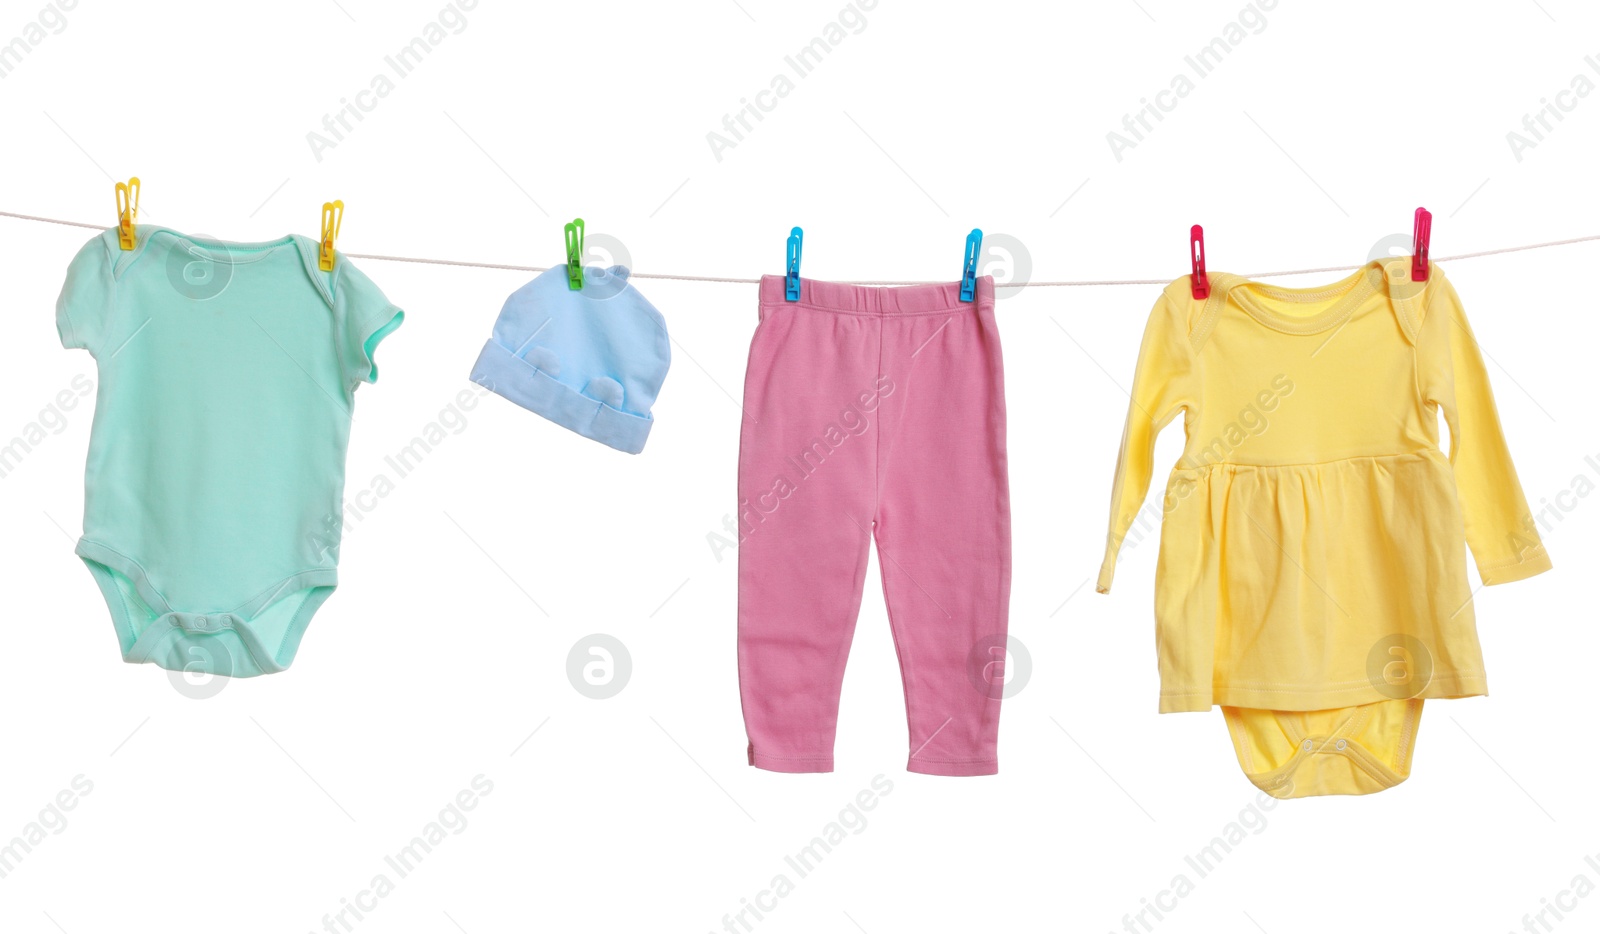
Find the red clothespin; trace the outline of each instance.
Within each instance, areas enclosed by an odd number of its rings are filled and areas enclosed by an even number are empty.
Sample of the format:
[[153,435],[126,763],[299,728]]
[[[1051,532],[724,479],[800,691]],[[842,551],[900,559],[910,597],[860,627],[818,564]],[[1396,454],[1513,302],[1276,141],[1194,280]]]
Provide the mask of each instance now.
[[1411,280],[1415,282],[1425,282],[1428,278],[1432,214],[1422,207],[1417,207],[1414,217],[1414,251],[1412,261]]
[[1193,296],[1196,300],[1208,299],[1210,288],[1209,282],[1206,272],[1203,230],[1200,225],[1191,226],[1190,244],[1192,267],[1191,285]]

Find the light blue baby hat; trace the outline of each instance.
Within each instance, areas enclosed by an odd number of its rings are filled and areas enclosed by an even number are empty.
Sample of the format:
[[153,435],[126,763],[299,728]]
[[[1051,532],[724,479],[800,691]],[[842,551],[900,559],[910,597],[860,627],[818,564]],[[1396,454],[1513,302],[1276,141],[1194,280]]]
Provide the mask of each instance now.
[[513,402],[579,434],[628,453],[641,453],[653,424],[651,410],[670,366],[670,345],[663,317],[628,280],[629,268],[617,265],[608,268],[584,267],[582,289],[570,290],[566,266],[557,266],[541,274],[512,294],[507,300],[473,368],[470,379]]

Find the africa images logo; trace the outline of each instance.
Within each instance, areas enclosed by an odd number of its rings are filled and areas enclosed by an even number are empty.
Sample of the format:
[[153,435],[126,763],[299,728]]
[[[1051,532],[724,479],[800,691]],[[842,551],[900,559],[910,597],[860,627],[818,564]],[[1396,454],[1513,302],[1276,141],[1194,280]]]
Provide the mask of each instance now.
[[1384,637],[1376,642],[1369,652],[1366,668],[1369,682],[1378,692],[1386,697],[1399,700],[1417,697],[1431,683],[1434,667],[1431,653],[1421,640],[1408,634],[1396,633]]

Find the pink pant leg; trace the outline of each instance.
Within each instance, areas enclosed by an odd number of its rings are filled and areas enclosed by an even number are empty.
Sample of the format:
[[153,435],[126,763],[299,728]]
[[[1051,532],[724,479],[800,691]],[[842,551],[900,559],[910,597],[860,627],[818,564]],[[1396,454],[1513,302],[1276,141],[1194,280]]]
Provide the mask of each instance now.
[[976,302],[948,314],[886,318],[882,368],[896,380],[895,404],[878,427],[882,434],[876,538],[885,594],[905,684],[910,744],[909,771],[943,775],[983,775],[997,772],[996,751],[1011,574],[1010,522],[1002,362],[990,282],[981,280]]
[[780,279],[775,303],[764,286],[760,322],[752,341],[744,393],[739,472],[739,656],[741,693],[752,765],[785,772],[831,771],[840,688],[859,607],[867,561],[868,536],[856,522],[871,524],[877,454],[874,410],[860,411],[858,393],[875,389],[879,335],[876,317],[833,313],[783,301]]
[[739,644],[740,682],[752,765],[790,772],[831,770],[840,686],[861,597],[869,540],[877,536],[885,590],[905,684],[913,771],[953,775],[993,774],[999,703],[988,646],[1004,644],[1010,568],[1002,377],[990,279],[980,280],[978,302],[960,303],[954,286],[877,289],[804,281],[802,303],[783,302],[781,278],[769,277],[762,284],[762,321],[753,340],[747,374],[740,459]]

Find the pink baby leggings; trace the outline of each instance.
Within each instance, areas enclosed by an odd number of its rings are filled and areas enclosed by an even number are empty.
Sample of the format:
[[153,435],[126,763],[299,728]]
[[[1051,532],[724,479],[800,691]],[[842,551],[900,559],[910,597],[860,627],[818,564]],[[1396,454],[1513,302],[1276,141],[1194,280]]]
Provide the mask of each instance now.
[[760,322],[753,337],[746,376],[739,470],[739,674],[751,765],[780,772],[830,772],[843,674],[863,591],[870,540],[877,543],[883,590],[900,663],[908,717],[910,772],[957,776],[994,774],[1011,571],[1010,522],[1002,364],[991,277],[978,278],[974,302],[961,302],[958,284],[875,289],[802,279],[800,302],[786,302],[783,277],[767,276],[760,286]]

